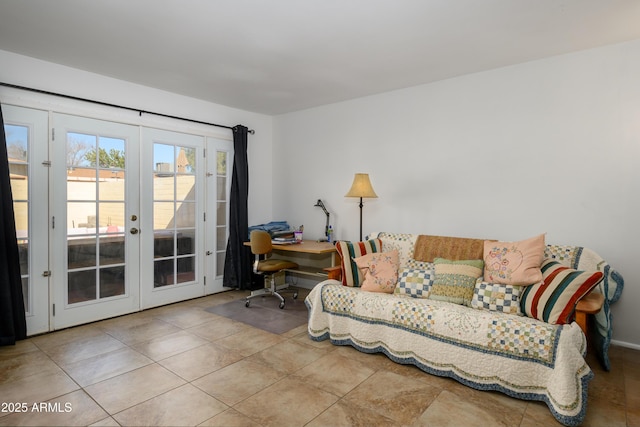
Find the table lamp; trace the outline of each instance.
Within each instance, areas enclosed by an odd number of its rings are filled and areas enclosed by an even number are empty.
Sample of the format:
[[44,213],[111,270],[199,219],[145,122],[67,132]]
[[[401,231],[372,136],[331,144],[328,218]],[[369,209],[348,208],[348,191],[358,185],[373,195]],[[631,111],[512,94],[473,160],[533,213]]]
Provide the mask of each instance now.
[[356,173],[351,187],[345,197],[355,197],[360,199],[359,205],[360,211],[360,241],[362,241],[362,218],[363,198],[376,198],[378,197],[372,187],[368,174],[362,173]]

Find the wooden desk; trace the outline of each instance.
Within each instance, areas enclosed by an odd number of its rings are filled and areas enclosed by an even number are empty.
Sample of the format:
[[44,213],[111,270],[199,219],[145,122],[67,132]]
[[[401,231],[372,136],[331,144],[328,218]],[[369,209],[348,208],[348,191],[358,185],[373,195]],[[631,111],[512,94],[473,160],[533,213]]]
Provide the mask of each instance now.
[[302,242],[293,244],[273,244],[273,249],[276,250],[288,252],[295,252],[317,254],[330,254],[337,253],[335,246],[331,243],[327,242],[319,242],[312,240],[303,240]]
[[[292,244],[273,244],[273,251],[277,253],[277,257],[290,260],[299,264],[299,269],[284,270],[290,273],[312,276],[324,279],[328,278],[328,272],[323,268],[336,266],[337,251],[334,245],[328,242],[319,242],[312,240],[304,240],[300,243]],[[250,242],[245,242],[245,246],[250,246]]]

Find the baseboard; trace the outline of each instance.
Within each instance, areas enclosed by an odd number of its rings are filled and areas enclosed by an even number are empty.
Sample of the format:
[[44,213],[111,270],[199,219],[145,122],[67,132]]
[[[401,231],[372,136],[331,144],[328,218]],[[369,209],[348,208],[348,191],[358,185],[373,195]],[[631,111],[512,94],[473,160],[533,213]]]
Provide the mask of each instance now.
[[611,344],[618,346],[624,347],[636,350],[640,350],[640,345],[638,344],[631,343],[617,340],[613,340],[612,339]]

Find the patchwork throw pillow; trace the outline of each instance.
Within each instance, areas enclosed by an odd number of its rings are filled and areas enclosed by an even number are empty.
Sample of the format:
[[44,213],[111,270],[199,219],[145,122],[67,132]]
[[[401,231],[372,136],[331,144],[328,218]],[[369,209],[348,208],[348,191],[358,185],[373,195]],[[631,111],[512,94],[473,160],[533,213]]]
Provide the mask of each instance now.
[[364,278],[360,289],[365,291],[387,293],[393,293],[397,284],[398,278],[399,255],[397,250],[388,252],[372,253],[353,259],[362,273]]
[[357,287],[361,286],[363,279],[362,275],[353,259],[370,253],[382,252],[382,242],[378,238],[365,241],[359,242],[338,241],[335,246],[341,258],[342,282],[344,286]]
[[542,279],[542,274],[540,268],[543,260],[545,247],[545,234],[540,235],[526,240],[518,242],[499,242],[485,241],[484,246],[484,280],[491,283],[513,285],[525,286],[539,283]]
[[435,278],[435,273],[433,269],[405,268],[399,275],[399,280],[394,293],[398,295],[404,295],[416,298],[427,298],[429,294],[432,285]]
[[435,278],[428,297],[430,299],[445,301],[457,304],[471,305],[476,280],[482,275],[483,269],[483,260],[460,260],[454,261],[441,258],[435,258],[434,262],[435,266]]
[[473,296],[471,303],[471,307],[478,309],[483,309],[491,311],[497,311],[509,314],[518,315],[522,315],[520,304],[521,287],[510,285],[488,283],[484,281],[478,281],[475,285]]
[[571,323],[577,302],[591,291],[603,278],[603,273],[598,271],[592,272],[580,271],[564,266],[556,261],[547,258],[542,265],[543,282],[532,286],[524,287],[521,296],[521,310],[527,316],[552,324],[566,324]]

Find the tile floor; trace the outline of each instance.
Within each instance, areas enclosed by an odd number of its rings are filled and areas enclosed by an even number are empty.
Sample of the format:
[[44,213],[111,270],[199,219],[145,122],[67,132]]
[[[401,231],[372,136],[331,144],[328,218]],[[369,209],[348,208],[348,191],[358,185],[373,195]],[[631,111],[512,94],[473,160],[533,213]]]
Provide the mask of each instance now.
[[[361,353],[350,347],[333,346],[328,342],[314,342],[308,339],[304,325],[282,334],[274,334],[208,312],[203,309],[244,297],[245,292],[231,291],[31,338],[13,347],[0,347],[0,402],[4,411],[17,410],[26,402],[26,413],[0,412],[0,425],[81,425],[114,426],[120,425],[287,426],[547,426],[558,425],[544,404],[513,399],[497,393],[475,391],[452,380],[428,375],[413,367],[395,364],[384,356]],[[613,346],[611,350],[612,370],[605,373],[590,354],[588,360],[596,375],[589,388],[589,406],[584,426],[640,426],[640,351]]]

